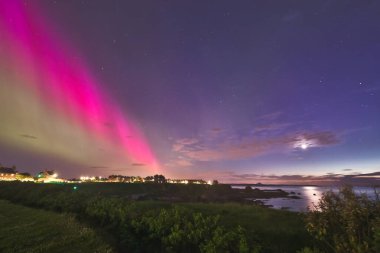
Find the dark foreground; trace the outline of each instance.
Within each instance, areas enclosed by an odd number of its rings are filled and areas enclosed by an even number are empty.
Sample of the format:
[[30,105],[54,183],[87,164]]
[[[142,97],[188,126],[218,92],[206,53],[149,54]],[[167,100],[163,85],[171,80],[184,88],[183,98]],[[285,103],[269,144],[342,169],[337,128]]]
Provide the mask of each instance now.
[[0,199],[0,252],[8,253],[19,252],[30,252],[28,253],[41,252],[96,252],[103,253],[112,252],[112,248],[92,229],[79,223],[72,215],[64,214],[58,214],[53,212],[31,208],[13,204]]
[[[0,187],[0,198],[9,200],[18,205],[22,205],[34,208],[29,210],[45,209],[57,213],[68,213],[84,226],[102,232],[93,236],[102,236],[101,240],[95,239],[103,248],[110,244],[114,252],[295,252],[311,243],[311,239],[307,233],[303,219],[299,214],[285,211],[273,210],[242,201],[242,196],[253,196],[254,190],[231,192],[229,187],[224,186],[192,185],[118,184],[106,184],[102,183],[80,184],[74,190],[74,185],[67,184],[63,185],[7,182],[1,182]],[[57,229],[51,226],[55,220],[53,213],[49,212],[45,219],[46,223],[36,227],[33,233],[41,236],[34,242],[38,244],[52,240],[44,232]],[[19,234],[19,239],[30,232],[21,230]],[[63,229],[58,238],[68,238]],[[42,252],[61,252],[56,249]],[[89,252],[96,252],[89,246]],[[16,206],[12,205],[13,209],[18,210]],[[7,252],[23,252],[15,250]],[[58,216],[63,219],[67,216]],[[20,221],[20,226],[25,222]]]

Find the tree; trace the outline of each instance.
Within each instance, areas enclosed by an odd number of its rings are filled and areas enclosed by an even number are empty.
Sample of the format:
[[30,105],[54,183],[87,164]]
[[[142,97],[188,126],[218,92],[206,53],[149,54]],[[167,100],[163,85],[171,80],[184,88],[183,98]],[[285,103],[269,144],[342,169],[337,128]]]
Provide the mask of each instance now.
[[157,183],[166,183],[166,180],[164,176],[162,175],[154,175],[154,182]]
[[145,182],[153,182],[154,181],[154,177],[152,176],[148,176],[144,178]]

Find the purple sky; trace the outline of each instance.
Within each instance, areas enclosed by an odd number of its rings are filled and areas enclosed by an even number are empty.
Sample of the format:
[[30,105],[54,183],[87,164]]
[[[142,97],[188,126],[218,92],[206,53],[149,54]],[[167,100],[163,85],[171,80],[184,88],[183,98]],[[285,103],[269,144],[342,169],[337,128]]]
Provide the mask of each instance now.
[[[0,47],[0,98],[4,105],[0,112],[2,122],[0,138],[0,162],[33,172],[46,168],[56,169],[64,176],[124,174],[129,175],[146,175],[159,172],[171,177],[216,178],[225,182],[301,182],[308,179],[298,176],[312,176],[319,179],[354,175],[380,172],[380,34],[379,1],[223,1],[139,1],[105,0],[19,1],[14,15],[0,21]],[[14,21],[24,15],[28,39],[19,44],[34,53],[20,54],[16,44],[20,37],[12,35]],[[102,98],[86,98],[87,103],[97,107],[96,117],[84,110],[76,99],[89,88]],[[67,75],[76,80],[92,80],[85,84],[81,81],[72,86],[75,91],[67,92]],[[44,57],[60,63],[63,72],[42,63]],[[51,76],[58,80],[56,97],[49,95],[53,86]],[[0,0],[0,8],[7,7],[6,0]]]

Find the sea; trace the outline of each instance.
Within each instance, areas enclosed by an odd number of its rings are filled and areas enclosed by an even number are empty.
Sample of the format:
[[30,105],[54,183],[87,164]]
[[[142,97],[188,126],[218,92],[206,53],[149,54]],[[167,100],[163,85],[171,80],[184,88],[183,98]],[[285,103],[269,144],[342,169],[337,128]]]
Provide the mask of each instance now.
[[[313,186],[261,186],[251,185],[252,189],[257,188],[261,190],[274,190],[281,189],[291,194],[289,196],[296,196],[300,199],[286,198],[278,198],[260,199],[256,199],[262,201],[265,205],[275,209],[285,209],[290,211],[299,212],[304,212],[308,210],[308,207],[313,209],[314,205],[318,203],[323,193],[328,191],[339,192],[339,187]],[[365,193],[370,199],[375,199],[376,195],[373,187],[353,187],[354,192],[359,195]],[[232,188],[244,189],[247,185],[233,185]],[[376,192],[380,193],[380,188],[376,188]]]

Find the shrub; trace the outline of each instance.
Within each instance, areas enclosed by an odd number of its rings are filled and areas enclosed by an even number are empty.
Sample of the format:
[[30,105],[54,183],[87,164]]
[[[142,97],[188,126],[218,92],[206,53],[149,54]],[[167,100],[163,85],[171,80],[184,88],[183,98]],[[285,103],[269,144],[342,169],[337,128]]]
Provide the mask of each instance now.
[[[72,213],[93,223],[104,228],[113,235],[121,252],[203,252],[207,253],[220,252],[257,252],[260,248],[247,241],[247,236],[244,230],[239,227],[228,230],[219,224],[219,216],[208,216],[183,208],[175,207],[157,208],[147,211],[137,205],[132,201],[118,197],[110,196],[94,195],[89,192],[73,190],[71,186],[59,185],[16,183],[2,183],[0,190],[0,197],[22,204],[55,211]],[[219,185],[215,187],[225,191],[226,187]]]
[[[151,252],[203,252],[207,253],[218,252],[250,252],[245,232],[240,226],[236,230],[228,231],[219,224],[219,216],[205,216],[200,213],[193,213],[183,208],[174,207],[170,209],[162,209],[158,214],[154,212],[146,213],[140,218],[132,220],[130,224],[126,224],[123,231],[123,244],[129,251],[136,252],[144,251]],[[257,246],[250,249],[258,251],[260,249]]]
[[370,200],[366,194],[356,195],[351,187],[347,186],[340,189],[339,193],[335,193],[331,191],[324,193],[319,203],[311,210],[306,214],[307,229],[312,235],[322,243],[321,249],[328,252],[345,253],[374,253],[379,252],[379,234],[380,202],[377,200]]

